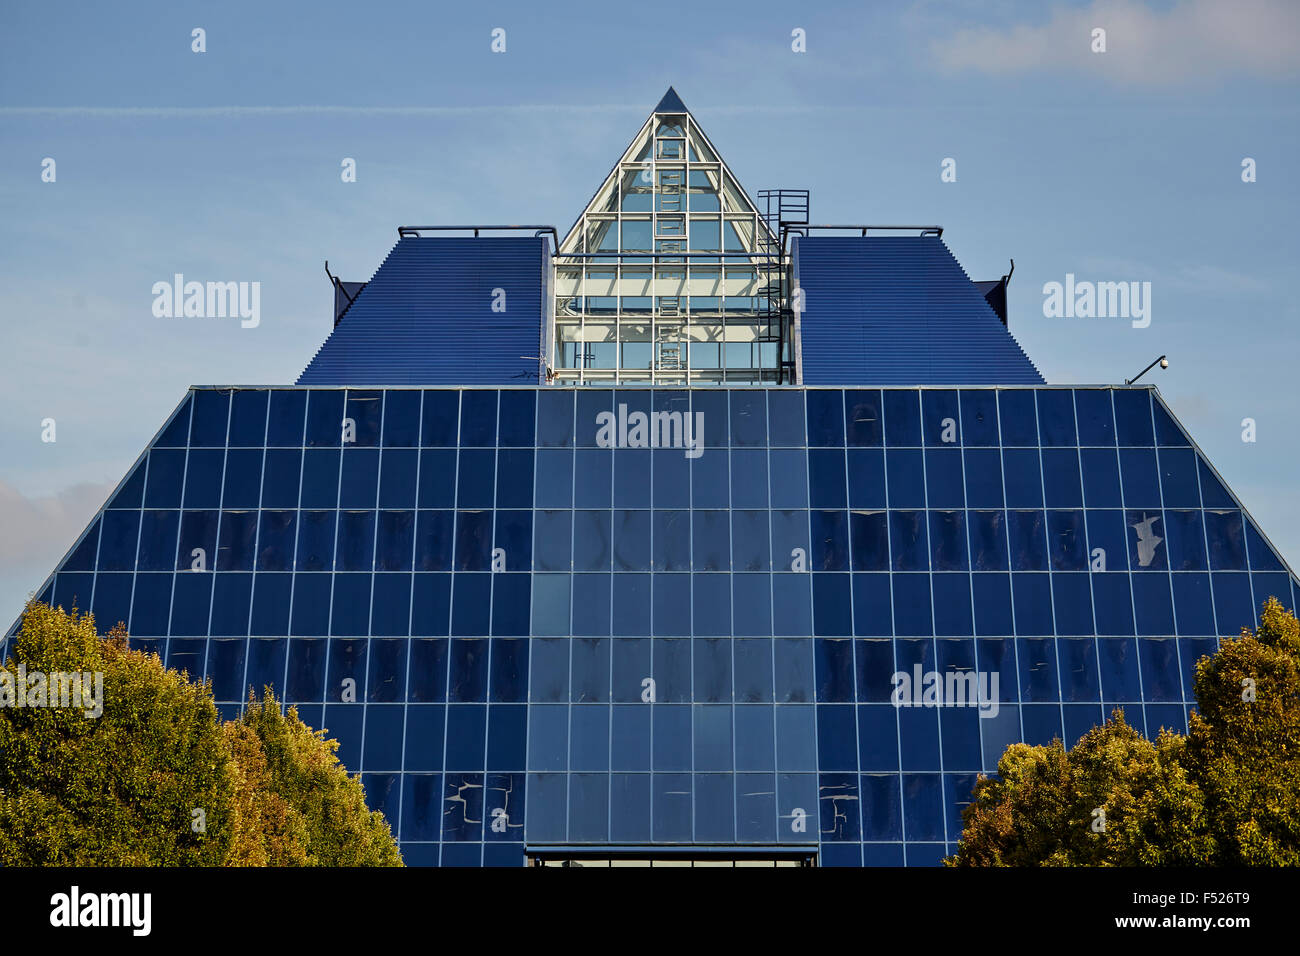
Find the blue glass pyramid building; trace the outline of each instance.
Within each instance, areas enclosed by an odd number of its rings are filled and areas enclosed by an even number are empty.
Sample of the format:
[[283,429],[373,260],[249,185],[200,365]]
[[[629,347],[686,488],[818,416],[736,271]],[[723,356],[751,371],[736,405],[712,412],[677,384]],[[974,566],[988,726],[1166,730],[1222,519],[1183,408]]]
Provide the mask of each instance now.
[[[294,386],[192,388],[37,594],[40,600],[91,609],[103,631],[122,620],[134,644],[211,683],[223,711],[237,713],[251,686],[272,685],[312,726],[324,727],[391,823],[408,864],[475,865],[646,860],[837,865],[932,865],[954,850],[971,787],[1011,742],[1074,741],[1118,705],[1141,731],[1185,730],[1196,660],[1250,624],[1270,594],[1295,607],[1298,581],[1153,388],[1048,386],[1006,329],[1005,282],[972,283],[934,228],[826,230],[809,223],[806,192],[745,193],[675,92],[670,89],[567,234],[543,227],[407,227],[369,282],[335,282],[335,327]],[[927,700],[919,689],[933,673],[943,692]]]

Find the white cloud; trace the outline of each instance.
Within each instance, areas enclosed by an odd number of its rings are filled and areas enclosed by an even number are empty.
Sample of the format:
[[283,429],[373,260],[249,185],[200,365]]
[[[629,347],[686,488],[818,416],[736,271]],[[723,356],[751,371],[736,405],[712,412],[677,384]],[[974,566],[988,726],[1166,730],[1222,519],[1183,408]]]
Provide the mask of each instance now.
[[1164,266],[1125,257],[1086,255],[1079,258],[1077,267],[1070,270],[1075,272],[1077,278],[1105,281],[1150,281],[1164,290],[1201,295],[1265,295],[1274,292],[1274,285],[1265,274],[1251,274],[1208,263],[1174,263]]
[[[1097,0],[1082,10],[1056,6],[1048,22],[997,28],[983,27],[962,29],[932,44],[938,64],[954,71],[973,70],[993,74],[1060,71],[1085,72],[1129,84],[1157,86],[1212,79],[1230,72],[1268,77],[1292,76],[1300,71],[1300,5],[1291,0],[1183,0],[1158,11],[1136,0]],[[1106,30],[1107,53],[1092,53],[1092,30],[1099,27]]]
[[0,526],[6,530],[0,537],[0,576],[5,582],[2,596],[16,615],[27,591],[36,589],[82,532],[116,484],[78,483],[49,496],[26,496],[8,482],[0,481]]

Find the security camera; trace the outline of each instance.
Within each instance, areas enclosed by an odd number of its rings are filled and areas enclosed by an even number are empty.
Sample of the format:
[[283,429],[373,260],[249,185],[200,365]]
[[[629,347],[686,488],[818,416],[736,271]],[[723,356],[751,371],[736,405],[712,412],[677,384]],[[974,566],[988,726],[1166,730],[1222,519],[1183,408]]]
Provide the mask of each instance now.
[[1162,369],[1166,369],[1170,366],[1167,358],[1160,358],[1160,366]]

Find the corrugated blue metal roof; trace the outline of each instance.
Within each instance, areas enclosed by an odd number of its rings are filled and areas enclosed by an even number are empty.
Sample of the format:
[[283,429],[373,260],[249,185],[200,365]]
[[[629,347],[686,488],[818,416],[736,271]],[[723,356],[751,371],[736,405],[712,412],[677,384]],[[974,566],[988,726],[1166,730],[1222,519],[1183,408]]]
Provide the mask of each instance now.
[[[550,250],[545,237],[405,237],[397,243],[299,378],[297,384],[524,384],[538,381],[538,361],[523,357],[539,355]],[[492,308],[503,299],[494,290],[504,290],[504,312]]]
[[913,385],[1042,384],[1044,379],[1004,326],[944,243],[935,236],[795,237],[793,247],[794,284],[803,291],[804,307],[800,320],[803,380],[807,385]]

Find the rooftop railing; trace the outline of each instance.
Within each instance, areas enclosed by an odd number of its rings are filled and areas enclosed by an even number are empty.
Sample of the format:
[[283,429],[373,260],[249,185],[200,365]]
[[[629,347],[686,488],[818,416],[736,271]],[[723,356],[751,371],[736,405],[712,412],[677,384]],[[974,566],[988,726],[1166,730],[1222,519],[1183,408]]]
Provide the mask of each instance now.
[[479,237],[482,232],[511,231],[531,231],[537,238],[547,234],[551,237],[553,250],[558,251],[559,247],[558,232],[554,226],[546,225],[428,225],[424,226],[398,226],[399,238],[418,237],[427,232],[471,232],[474,237]]

